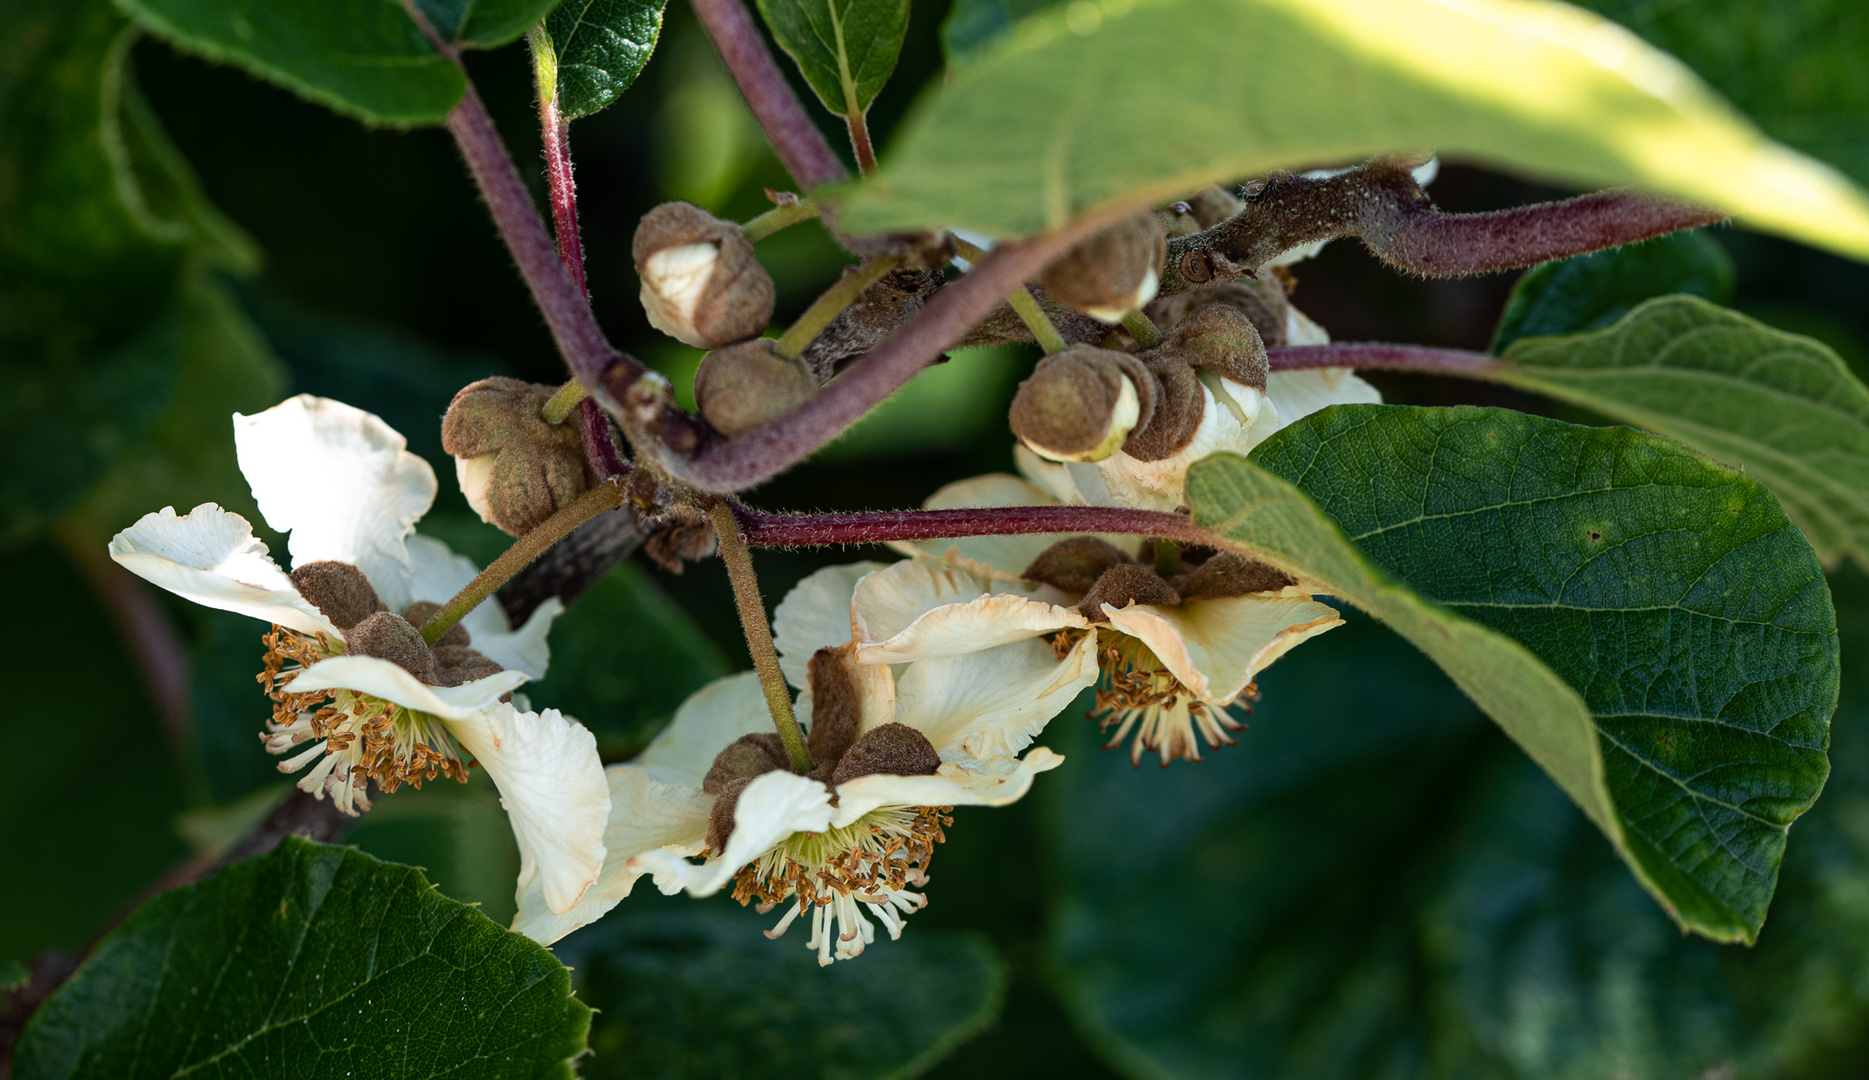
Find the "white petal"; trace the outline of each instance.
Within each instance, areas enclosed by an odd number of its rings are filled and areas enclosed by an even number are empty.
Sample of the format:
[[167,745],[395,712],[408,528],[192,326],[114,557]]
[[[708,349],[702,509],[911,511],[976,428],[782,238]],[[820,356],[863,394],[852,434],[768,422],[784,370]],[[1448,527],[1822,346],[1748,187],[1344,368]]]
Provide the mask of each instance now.
[[407,450],[403,437],[374,415],[328,399],[299,395],[253,417],[234,414],[237,460],[270,527],[290,534],[288,547],[295,565],[322,560],[344,561],[361,568],[389,609],[400,612],[407,606],[413,569],[404,545],[417,520],[432,505],[438,486],[431,466]]
[[1096,635],[1092,632],[1060,662],[1050,644],[1035,638],[969,654],[920,660],[907,666],[896,681],[896,720],[922,731],[945,760],[971,766],[985,760],[1016,755],[1034,740],[1043,727],[1097,679]]
[[864,663],[892,663],[974,651],[1028,638],[1060,628],[1087,626],[1087,622],[1076,610],[1029,597],[1037,590],[991,579],[957,568],[906,560],[871,574],[858,583],[851,605],[852,622],[858,638],[858,659]]
[[[458,593],[478,575],[479,571],[471,559],[455,552],[444,542],[433,537],[418,534],[409,536],[406,546],[412,571],[410,602],[419,601],[444,604]],[[502,630],[508,629],[502,613],[499,617]],[[471,613],[463,622],[463,626],[475,615]],[[475,613],[489,606],[483,604]],[[499,610],[497,605],[492,605],[494,612]]]
[[1288,304],[1286,321],[1287,341],[1289,345],[1316,345],[1327,344],[1331,341],[1328,332],[1295,307]]
[[651,778],[666,783],[680,783],[697,789],[720,751],[743,735],[775,730],[756,672],[743,672],[714,680],[684,701],[672,720],[635,761]]
[[652,873],[660,890],[668,894],[683,888],[696,898],[711,895],[725,885],[739,869],[756,859],[796,832],[822,832],[831,826],[830,791],[820,782],[787,772],[775,771],[757,777],[743,789],[734,809],[734,827],[721,856],[699,866],[660,848],[629,859],[632,868]]
[[842,828],[881,806],[960,806],[965,805],[1004,806],[1025,796],[1036,774],[1061,766],[1065,758],[1045,747],[1035,747],[1021,759],[997,758],[982,768],[972,769],[946,762],[933,776],[907,776],[875,775],[859,777],[838,786],[839,802],[830,826]]
[[294,693],[325,689],[346,689],[376,697],[448,720],[464,720],[498,702],[500,697],[527,681],[523,672],[509,670],[454,687],[429,686],[402,668],[388,660],[363,656],[340,656],[322,660],[296,676],[289,686]]
[[146,515],[111,539],[108,551],[115,561],[152,583],[202,605],[243,614],[309,634],[322,632],[341,642],[342,634],[311,604],[298,594],[288,575],[273,562],[264,543],[253,536],[251,526],[244,518],[213,504],[203,504],[179,518],[171,507]]
[[1189,465],[1219,451],[1246,452],[1250,433],[1255,432],[1267,397],[1259,389],[1223,379],[1220,384],[1240,410],[1237,414],[1216,399],[1213,390],[1202,384],[1203,416],[1191,442],[1177,453],[1157,461],[1142,461],[1122,452],[1096,463],[1113,499],[1122,506],[1171,512],[1186,504],[1185,480]]
[[1070,505],[1080,505],[1087,502],[1072,480],[1072,475],[1065,464],[1043,459],[1021,443],[1015,443],[1013,451],[1016,466],[1021,476],[1049,494],[1058,503]]
[[838,646],[852,640],[851,602],[857,581],[889,564],[871,561],[827,567],[811,574],[796,585],[774,610],[773,635],[782,671],[793,686],[801,688],[808,686],[807,665],[818,648]]
[[643,870],[630,868],[630,857],[661,848],[678,857],[692,856],[702,851],[714,798],[688,786],[654,782],[644,770],[633,765],[617,765],[606,772],[611,811],[603,835],[605,858],[597,881],[570,910],[554,914],[545,901],[542,881],[536,877],[519,890],[518,911],[511,928],[543,944],[550,944],[574,930],[600,918],[628,896]]
[[[488,629],[491,618],[470,629],[472,647],[505,668],[522,672],[532,679],[543,679],[548,669],[550,657],[548,634],[554,621],[565,610],[562,600],[551,596],[537,606],[519,631],[499,632]],[[470,618],[476,613],[489,609],[498,614],[498,625],[504,625],[505,617],[496,599],[490,599],[470,613]]]
[[449,731],[495,782],[508,814],[522,858],[517,891],[522,895],[536,880],[548,908],[555,913],[567,913],[596,881],[605,859],[605,828],[612,800],[592,732],[550,708],[541,713],[518,712],[509,705],[497,705],[461,720],[447,722]]
[[1262,671],[1293,646],[1343,623],[1337,611],[1313,599],[1301,589],[1289,587],[1279,592],[1184,602],[1178,607],[1131,606],[1120,610],[1106,604],[1103,608],[1114,628],[1143,641],[1183,685],[1205,701],[1221,706],[1232,701]]
[[1272,372],[1268,377],[1267,394],[1276,411],[1276,422],[1256,425],[1248,442],[1254,446],[1285,426],[1328,406],[1336,404],[1381,403],[1381,393],[1347,368],[1322,368]]

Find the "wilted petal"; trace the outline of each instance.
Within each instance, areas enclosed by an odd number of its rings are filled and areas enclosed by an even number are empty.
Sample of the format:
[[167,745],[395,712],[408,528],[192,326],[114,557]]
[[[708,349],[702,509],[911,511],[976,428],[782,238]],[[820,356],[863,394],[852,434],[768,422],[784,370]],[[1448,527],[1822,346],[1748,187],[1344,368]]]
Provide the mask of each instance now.
[[756,672],[743,672],[717,679],[693,694],[679,708],[672,720],[635,761],[655,780],[666,783],[677,783],[698,789],[718,753],[743,735],[775,730]]
[[1178,607],[1131,606],[1120,610],[1106,604],[1103,609],[1115,629],[1142,640],[1182,684],[1203,700],[1218,705],[1229,703],[1262,671],[1293,646],[1343,623],[1337,610],[1318,602],[1301,589],[1289,587],[1279,592],[1184,602]]
[[1046,724],[1098,678],[1095,632],[1085,636],[1061,662],[1049,643],[1035,638],[977,652],[920,660],[908,665],[897,680],[895,720],[922,731],[945,761],[971,766],[985,760],[1015,755],[1029,745]]
[[695,855],[705,847],[705,837],[714,797],[684,785],[659,783],[636,765],[612,765],[606,775],[611,809],[603,835],[605,855],[597,882],[567,911],[554,914],[545,900],[542,881],[535,877],[519,890],[518,910],[511,928],[543,944],[550,944],[576,929],[597,920],[627,897],[644,870],[630,867],[631,857],[662,848],[677,858]]
[[851,601],[856,585],[864,576],[888,566],[882,562],[864,561],[851,564],[826,567],[808,576],[792,589],[775,609],[773,619],[773,636],[781,668],[789,683],[801,689],[808,686],[807,668],[811,658],[819,648],[839,646],[852,640]]
[[528,680],[523,672],[508,670],[457,686],[445,687],[426,685],[403,668],[385,659],[349,655],[326,658],[295,676],[288,688],[295,693],[332,689],[349,689],[448,720],[465,720],[498,702],[500,698]]
[[736,872],[796,832],[822,832],[831,826],[830,791],[820,782],[781,770],[756,777],[742,790],[734,809],[734,826],[722,855],[704,864],[696,864],[660,848],[631,858],[632,869],[653,873],[657,887],[667,895],[684,888],[696,898],[713,894],[730,881]]
[[844,827],[879,807],[893,805],[920,806],[1005,806],[1025,796],[1035,776],[1063,764],[1064,757],[1043,746],[1033,748],[1022,759],[999,758],[977,769],[945,762],[934,776],[868,775],[838,785],[838,802],[830,827]]
[[311,604],[300,596],[288,575],[273,562],[264,543],[255,537],[247,520],[214,504],[202,504],[186,515],[177,517],[172,506],[146,515],[111,539],[108,551],[117,563],[164,589],[202,605],[243,614],[308,634],[324,633],[334,640],[342,640],[342,634]]
[[237,460],[270,527],[288,533],[293,565],[322,560],[343,561],[361,569],[390,610],[401,611],[409,603],[413,569],[405,544],[417,520],[432,504],[438,486],[431,466],[407,450],[403,437],[374,415],[333,400],[301,394],[255,416],[234,415]]
[[549,909],[556,914],[569,911],[596,881],[605,859],[605,827],[611,808],[610,792],[592,732],[550,708],[541,713],[521,712],[508,705],[497,705],[447,724],[448,729],[494,781],[510,819],[522,858],[518,882],[520,895],[536,882]]
[[858,637],[858,659],[864,663],[893,663],[974,651],[1034,637],[1061,628],[1087,626],[1087,622],[1076,610],[1029,598],[1034,589],[998,582],[962,569],[906,560],[871,574],[859,582],[851,605],[853,625]]

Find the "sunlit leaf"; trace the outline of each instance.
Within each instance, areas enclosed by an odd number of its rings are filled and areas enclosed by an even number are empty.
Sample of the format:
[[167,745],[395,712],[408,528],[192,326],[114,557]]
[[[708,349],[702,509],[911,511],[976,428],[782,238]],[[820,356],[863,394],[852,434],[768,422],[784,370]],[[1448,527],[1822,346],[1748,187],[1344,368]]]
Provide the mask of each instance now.
[[959,225],[1002,237],[1036,234],[1092,209],[1144,204],[1186,194],[1206,183],[1402,150],[1423,149],[1585,187],[1638,183],[1731,210],[1747,224],[1857,256],[1869,257],[1869,199],[1837,173],[1766,140],[1684,67],[1610,22],[1560,3],[1529,0],[1081,0],[1027,18],[1010,38],[930,92],[891,146],[874,181],[852,191],[840,222],[857,231]]
[[635,80],[649,60],[660,34],[666,0],[564,0],[548,17],[545,24],[555,52],[556,83],[560,113],[568,119],[596,113],[616,100]]
[[793,58],[808,83],[830,111],[848,117],[863,116],[894,70],[907,28],[909,0],[758,0],[758,6],[779,45]]

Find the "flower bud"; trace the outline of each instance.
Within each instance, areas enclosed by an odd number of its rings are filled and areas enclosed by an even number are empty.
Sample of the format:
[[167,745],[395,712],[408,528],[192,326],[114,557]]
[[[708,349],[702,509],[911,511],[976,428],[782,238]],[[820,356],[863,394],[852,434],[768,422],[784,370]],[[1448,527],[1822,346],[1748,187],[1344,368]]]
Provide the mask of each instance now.
[[1015,435],[1038,455],[1057,461],[1097,461],[1118,451],[1133,430],[1148,423],[1155,410],[1154,384],[1140,361],[1126,353],[1079,344],[1041,360],[1030,377],[1019,386],[1008,418]]
[[423,683],[436,685],[437,660],[418,629],[399,616],[389,612],[378,612],[363,619],[346,633],[347,654],[385,659],[407,671]]
[[1170,330],[1165,340],[1152,354],[1178,359],[1198,371],[1212,372],[1232,382],[1263,391],[1266,386],[1269,363],[1266,349],[1251,317],[1239,308],[1223,303],[1213,303],[1196,308]]
[[737,224],[719,219],[686,202],[661,204],[641,219],[632,246],[635,267],[642,280],[640,299],[652,326],[696,348],[711,349],[755,337],[767,327],[774,305],[774,285],[768,273],[757,261],[752,245]]
[[1085,240],[1051,263],[1043,272],[1039,282],[1057,300],[1110,324],[1120,322],[1123,315],[1148,303],[1155,296],[1166,251],[1166,238],[1161,224],[1152,213],[1142,211]]
[[457,478],[469,503],[482,519],[513,536],[524,535],[583,494],[596,481],[587,460],[577,423],[549,424],[540,413],[556,388],[496,376],[469,385],[458,392],[442,422],[442,447],[456,458]]
[[801,359],[780,357],[771,340],[756,339],[719,349],[704,357],[695,376],[695,394],[701,413],[710,425],[731,439],[766,424],[817,393],[818,383],[807,365]]

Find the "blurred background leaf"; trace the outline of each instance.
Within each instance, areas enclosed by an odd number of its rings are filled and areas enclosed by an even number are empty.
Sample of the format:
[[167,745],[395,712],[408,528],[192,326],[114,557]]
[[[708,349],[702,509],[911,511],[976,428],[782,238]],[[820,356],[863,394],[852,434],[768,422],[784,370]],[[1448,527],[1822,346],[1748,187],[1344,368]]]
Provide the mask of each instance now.
[[1499,354],[1519,338],[1570,334],[1607,327],[1646,299],[1677,293],[1694,294],[1721,305],[1733,295],[1734,271],[1730,256],[1705,230],[1689,230],[1582,256],[1540,264],[1525,272],[1514,286],[1495,332],[1492,351]]

